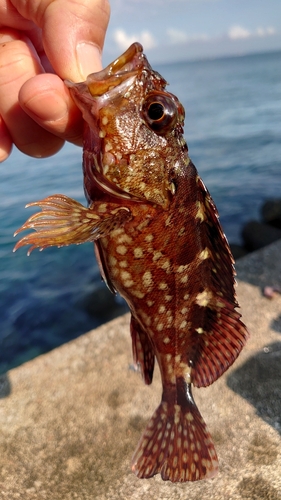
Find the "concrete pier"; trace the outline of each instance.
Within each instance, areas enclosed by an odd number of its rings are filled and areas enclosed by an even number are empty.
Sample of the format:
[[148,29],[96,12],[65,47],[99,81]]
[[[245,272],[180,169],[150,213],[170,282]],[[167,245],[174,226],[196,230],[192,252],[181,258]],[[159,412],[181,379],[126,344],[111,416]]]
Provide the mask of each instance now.
[[270,300],[262,296],[262,288],[267,285],[281,285],[281,241],[245,257],[237,262],[238,285],[237,292],[244,321],[250,330],[251,338],[234,366],[209,388],[194,391],[195,400],[214,439],[220,463],[220,474],[213,480],[181,484],[164,483],[159,476],[146,480],[140,480],[131,472],[130,463],[133,452],[147,421],[160,401],[161,391],[158,368],[152,386],[145,386],[138,373],[133,371],[129,327],[129,315],[123,316],[15,369],[0,377],[0,498],[4,500],[126,500],[253,500],[258,499],[281,500],[281,294]]

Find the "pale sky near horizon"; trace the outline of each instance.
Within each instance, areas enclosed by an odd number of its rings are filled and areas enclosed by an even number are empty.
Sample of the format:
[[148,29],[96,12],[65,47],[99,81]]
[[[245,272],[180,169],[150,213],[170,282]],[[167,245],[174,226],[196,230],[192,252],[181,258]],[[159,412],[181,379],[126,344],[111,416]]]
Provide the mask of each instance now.
[[106,40],[104,54],[104,60],[106,64],[122,52],[134,41],[138,41],[143,44],[146,53],[152,62],[170,62],[174,60],[192,59],[228,55],[236,55],[269,50],[281,50],[281,0],[111,0],[111,18]]

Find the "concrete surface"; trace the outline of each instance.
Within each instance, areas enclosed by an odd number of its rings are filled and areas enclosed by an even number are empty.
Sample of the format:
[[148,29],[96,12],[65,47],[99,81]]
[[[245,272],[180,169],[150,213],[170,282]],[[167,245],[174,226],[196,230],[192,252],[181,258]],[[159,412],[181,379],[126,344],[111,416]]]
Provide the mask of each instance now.
[[160,399],[161,391],[158,373],[151,387],[145,386],[139,376],[130,366],[132,361],[129,328],[129,316],[125,315],[47,354],[18,367],[0,378],[0,500],[30,499],[67,500],[111,499],[146,500],[232,500],[281,499],[281,294],[270,300],[262,297],[261,288],[265,285],[281,285],[281,240],[273,245],[241,259],[237,264],[238,278],[238,295],[244,319],[251,333],[251,338],[235,365],[211,387],[194,391],[195,399],[214,439],[220,462],[220,472],[216,479],[203,482],[180,484],[165,483],[157,476],[148,480],[139,480],[130,470],[130,461],[141,432]]

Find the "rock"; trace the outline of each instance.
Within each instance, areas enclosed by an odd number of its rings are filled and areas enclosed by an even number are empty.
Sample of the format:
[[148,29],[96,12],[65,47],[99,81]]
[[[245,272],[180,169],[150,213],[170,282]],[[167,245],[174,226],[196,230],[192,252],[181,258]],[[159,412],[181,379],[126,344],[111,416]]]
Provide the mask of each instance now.
[[281,229],[281,199],[270,199],[266,201],[265,201],[261,209],[261,213],[263,221],[264,222],[273,226]]
[[237,244],[230,243],[230,245],[231,251],[235,261],[240,258],[243,257],[248,253],[246,249],[242,246]]
[[94,287],[93,291],[87,293],[79,302],[79,307],[86,311],[89,315],[94,317],[102,323],[113,319],[128,312],[128,307],[124,300],[119,296],[117,296],[110,292],[107,287],[102,283],[100,287]]
[[276,228],[266,224],[255,221],[249,221],[244,227],[242,231],[242,236],[244,241],[245,247],[248,251],[252,251],[257,250],[276,241],[281,238],[281,229]]

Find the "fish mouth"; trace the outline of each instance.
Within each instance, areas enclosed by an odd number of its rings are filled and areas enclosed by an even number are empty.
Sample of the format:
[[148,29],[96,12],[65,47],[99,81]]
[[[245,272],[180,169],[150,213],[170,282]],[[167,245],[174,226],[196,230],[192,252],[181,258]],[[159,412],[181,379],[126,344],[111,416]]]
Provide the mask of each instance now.
[[140,43],[135,42],[120,56],[103,69],[95,73],[89,74],[84,82],[75,83],[70,80],[64,80],[65,85],[69,88],[72,97],[82,112],[86,102],[90,106],[92,97],[97,97],[96,101],[97,109],[108,98],[117,94],[132,83],[133,78],[139,74],[145,69],[152,73],[156,73],[151,67],[146,57],[143,52],[143,48]]
[[143,52],[143,48],[141,44],[137,42],[135,42],[120,56],[113,61],[105,68],[99,72],[91,74],[87,77],[86,82],[89,91],[92,96],[100,96],[120,85],[125,81],[138,74],[140,70],[146,68],[152,70]]
[[152,72],[153,71],[146,57],[143,52],[143,48],[141,44],[135,41],[121,56],[117,58],[101,71],[89,75],[84,82],[76,83],[66,80],[65,81],[66,86],[72,90],[72,94],[75,99],[76,90],[84,91],[87,89],[92,97],[100,97],[118,87],[125,82],[128,86],[130,80],[145,69]]

